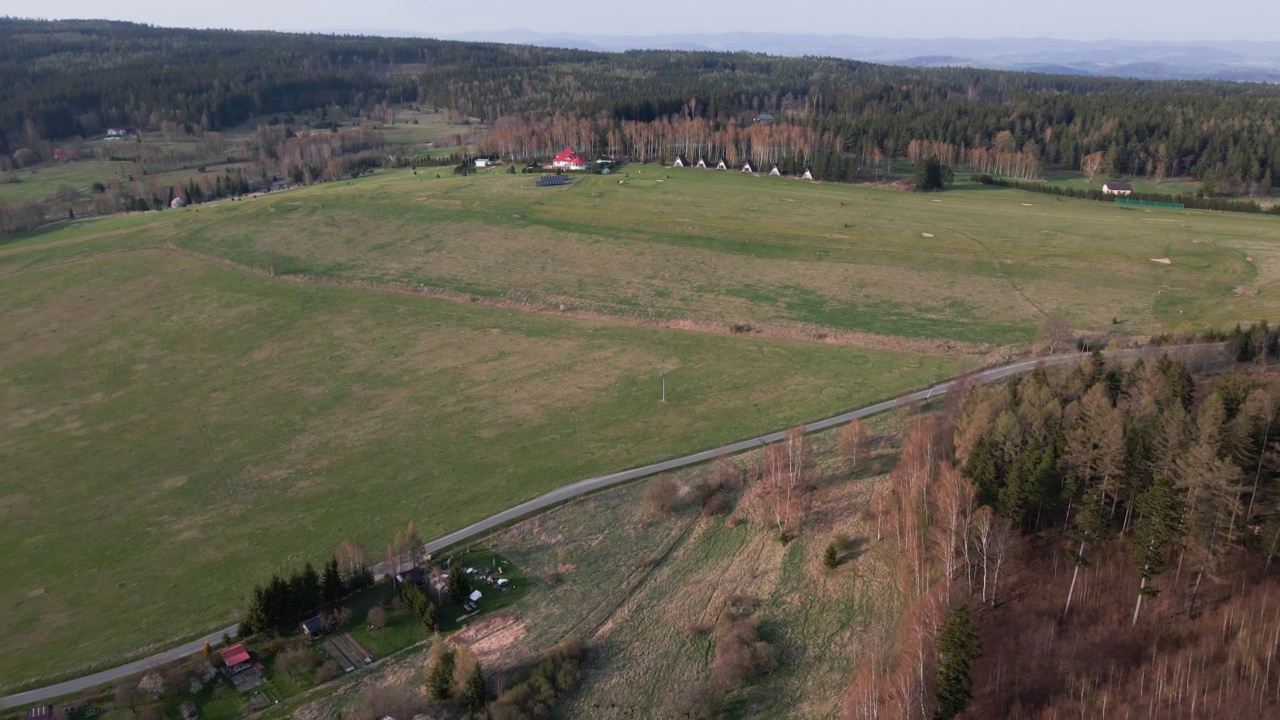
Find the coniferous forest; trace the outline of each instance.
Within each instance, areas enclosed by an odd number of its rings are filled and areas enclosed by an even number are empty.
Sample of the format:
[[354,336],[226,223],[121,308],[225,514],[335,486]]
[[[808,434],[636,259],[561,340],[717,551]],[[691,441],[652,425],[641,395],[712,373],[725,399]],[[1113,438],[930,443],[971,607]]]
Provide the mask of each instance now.
[[[105,21],[33,21],[3,18],[0,22],[0,154],[8,164],[20,150],[67,138],[97,136],[110,127],[156,127],[167,121],[192,132],[216,131],[273,114],[331,106],[365,114],[383,104],[418,103],[451,109],[498,125],[488,151],[512,155],[544,153],[554,144],[573,144],[583,151],[657,157],[678,152],[812,164],[823,175],[839,180],[842,162],[874,162],[928,152],[975,171],[1031,178],[1043,169],[1079,169],[1084,159],[1102,153],[1102,168],[1114,175],[1193,176],[1218,194],[1267,194],[1280,158],[1280,89],[1269,85],[1202,81],[1148,81],[1003,72],[963,68],[916,69],[825,58],[785,58],[746,53],[639,51],[618,54],[437,40],[174,29]],[[678,143],[667,131],[663,148],[645,142],[645,125],[684,122]],[[772,150],[745,141],[754,131]],[[764,115],[770,116],[768,132],[758,129]]]

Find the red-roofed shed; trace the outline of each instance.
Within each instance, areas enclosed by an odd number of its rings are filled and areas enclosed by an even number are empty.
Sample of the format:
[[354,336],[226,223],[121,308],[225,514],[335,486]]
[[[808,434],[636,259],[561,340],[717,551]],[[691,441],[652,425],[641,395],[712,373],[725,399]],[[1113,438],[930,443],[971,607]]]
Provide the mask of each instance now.
[[250,662],[251,658],[243,643],[221,650],[222,658],[227,668],[232,668]]

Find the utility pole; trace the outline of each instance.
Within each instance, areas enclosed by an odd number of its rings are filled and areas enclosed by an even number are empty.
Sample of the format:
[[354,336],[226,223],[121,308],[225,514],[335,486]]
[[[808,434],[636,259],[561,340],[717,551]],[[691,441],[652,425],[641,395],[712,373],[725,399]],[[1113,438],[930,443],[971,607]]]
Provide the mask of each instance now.
[[662,391],[662,397],[661,401],[665,404],[665,384],[666,372],[661,373]]

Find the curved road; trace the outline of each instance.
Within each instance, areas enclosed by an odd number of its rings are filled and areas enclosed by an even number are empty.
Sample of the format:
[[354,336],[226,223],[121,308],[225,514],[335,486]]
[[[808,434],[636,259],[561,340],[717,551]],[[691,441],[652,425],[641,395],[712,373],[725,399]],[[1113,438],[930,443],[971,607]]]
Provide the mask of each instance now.
[[[585,494],[645,477],[710,461],[722,456],[735,454],[784,439],[784,430],[686,456],[576,482],[549,492],[430,542],[423,547],[424,553],[433,553],[464,542],[516,520]],[[1074,362],[1086,357],[1085,352],[1036,358],[960,376],[928,388],[805,425],[806,433],[823,430],[920,401],[942,396],[962,382],[988,383],[1031,371],[1037,367],[1048,367]],[[121,679],[202,651],[205,641],[217,645],[224,634],[234,636],[238,626],[231,626],[189,643],[135,662],[42,688],[0,698],[0,708],[22,706],[76,693]],[[1105,352],[1104,356],[1112,359],[1148,356],[1181,350],[1208,350],[1225,348],[1225,343],[1184,346],[1135,348]]]

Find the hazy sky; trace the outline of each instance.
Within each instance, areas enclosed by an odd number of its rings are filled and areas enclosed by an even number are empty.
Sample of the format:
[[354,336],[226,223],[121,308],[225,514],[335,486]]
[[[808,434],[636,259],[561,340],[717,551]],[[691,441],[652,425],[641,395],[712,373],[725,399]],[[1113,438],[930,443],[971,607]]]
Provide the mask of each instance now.
[[554,32],[644,35],[692,32],[767,31],[794,33],[849,34],[886,37],[1046,37],[1091,40],[1110,38],[1145,40],[1277,40],[1276,30],[1280,27],[1280,3],[1275,0],[1239,0],[1221,5],[1185,0],[1165,0],[1159,3],[1116,0],[1078,0],[1053,4],[1022,0],[876,0],[627,0],[485,0],[478,2],[427,0],[315,0],[295,2],[276,0],[217,0],[213,2],[176,2],[172,0],[0,0],[0,14],[20,17],[120,19],[165,26],[292,30],[377,31],[438,35],[515,28]]

